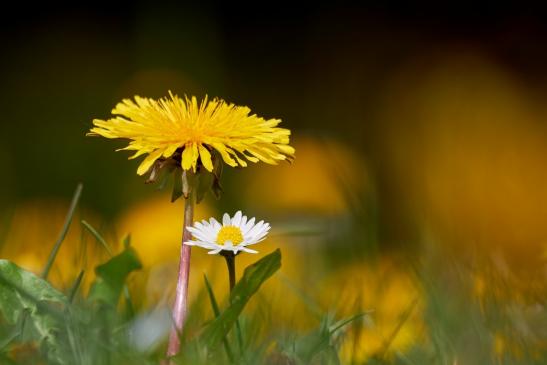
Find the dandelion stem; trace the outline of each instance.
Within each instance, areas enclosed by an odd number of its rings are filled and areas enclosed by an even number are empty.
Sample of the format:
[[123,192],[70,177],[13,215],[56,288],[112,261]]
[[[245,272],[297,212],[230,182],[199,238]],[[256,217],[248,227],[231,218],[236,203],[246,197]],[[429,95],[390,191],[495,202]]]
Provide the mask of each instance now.
[[[167,352],[167,357],[171,357],[177,354],[180,349],[180,336],[182,333],[186,319],[187,310],[188,289],[191,247],[181,243],[181,252],[175,300],[172,313],[174,324],[170,334]],[[191,239],[191,234],[186,228],[192,225],[195,202],[195,194],[192,190],[189,195],[185,200],[184,219],[183,228],[182,243]]]

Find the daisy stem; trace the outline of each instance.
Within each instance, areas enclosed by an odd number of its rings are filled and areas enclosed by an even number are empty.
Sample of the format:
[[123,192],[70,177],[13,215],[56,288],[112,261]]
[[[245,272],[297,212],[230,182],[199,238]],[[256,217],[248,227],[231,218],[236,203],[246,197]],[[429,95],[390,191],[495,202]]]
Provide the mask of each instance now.
[[182,243],[191,239],[191,233],[186,229],[193,224],[193,218],[194,208],[196,200],[196,196],[192,189],[185,201],[185,203],[180,260],[175,300],[172,313],[174,324],[170,334],[167,351],[167,357],[171,357],[179,353],[180,347],[180,336],[182,335],[187,313],[187,303],[190,261],[191,251],[191,247]]
[[[229,280],[230,294],[232,293],[236,281],[235,254],[229,251],[224,251],[225,253],[223,255],[226,261],[229,276]],[[239,320],[236,320],[236,333],[239,347],[241,354],[243,351],[243,341],[241,329],[239,322]]]
[[235,285],[235,255],[231,252],[230,252],[223,256],[225,257],[229,275],[229,283],[230,293],[231,293]]

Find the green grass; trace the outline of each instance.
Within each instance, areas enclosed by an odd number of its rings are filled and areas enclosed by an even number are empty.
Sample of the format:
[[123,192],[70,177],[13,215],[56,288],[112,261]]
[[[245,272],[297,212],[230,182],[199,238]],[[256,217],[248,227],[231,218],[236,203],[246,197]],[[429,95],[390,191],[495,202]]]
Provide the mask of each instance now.
[[[283,277],[288,291],[298,294],[303,304],[317,321],[315,326],[304,331],[283,327],[273,319],[266,320],[268,306],[262,306],[261,311],[247,311],[247,304],[282,265],[281,253],[278,249],[249,266],[237,283],[229,300],[217,298],[206,275],[202,290],[209,306],[192,305],[189,312],[197,318],[210,317],[197,325],[197,329],[184,334],[182,351],[172,362],[179,364],[399,364],[403,365],[416,364],[547,364],[545,296],[542,292],[527,293],[522,301],[500,298],[500,293],[491,286],[480,301],[472,295],[473,270],[455,259],[449,258],[439,249],[426,246],[428,254],[414,266],[415,278],[424,296],[411,302],[400,314],[398,322],[389,330],[380,349],[366,358],[341,356],[341,347],[356,338],[348,335],[374,326],[375,307],[342,319],[337,313],[325,310],[300,288]],[[43,275],[39,277],[6,260],[0,260],[0,364],[159,364],[163,361],[170,316],[166,308],[147,311],[135,307],[127,281],[132,272],[142,268],[137,254],[131,247],[129,236],[117,252],[110,248],[119,246],[107,242],[95,228],[82,220],[83,225],[110,254],[110,258],[95,268],[97,277],[87,294],[80,287],[85,274],[83,270],[64,293],[53,287],[46,279],[68,229],[81,193],[79,185],[67,215],[66,223],[49,257],[45,259]],[[423,320],[423,329],[411,346],[403,349],[393,347],[394,341],[418,306]],[[496,353],[500,338],[504,338],[504,347]],[[501,287],[509,285],[507,279],[501,279]]]

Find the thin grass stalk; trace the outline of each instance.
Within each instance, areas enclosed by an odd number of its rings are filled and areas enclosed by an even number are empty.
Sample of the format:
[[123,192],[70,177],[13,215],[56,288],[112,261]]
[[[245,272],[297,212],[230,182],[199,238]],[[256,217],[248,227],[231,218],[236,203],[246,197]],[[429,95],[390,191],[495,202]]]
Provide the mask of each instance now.
[[77,186],[74,194],[62,229],[60,234],[51,251],[41,276],[43,279],[47,279],[49,273],[54,262],[61,245],[65,238],[68,231],[74,215],[78,202],[80,198],[83,186],[80,182]]
[[[211,286],[206,275],[204,273],[204,280],[211,304],[215,318],[219,317],[220,315],[220,310],[213,291]],[[223,337],[223,343],[229,362],[233,365],[234,361],[233,353],[229,344],[228,341],[227,337]]]

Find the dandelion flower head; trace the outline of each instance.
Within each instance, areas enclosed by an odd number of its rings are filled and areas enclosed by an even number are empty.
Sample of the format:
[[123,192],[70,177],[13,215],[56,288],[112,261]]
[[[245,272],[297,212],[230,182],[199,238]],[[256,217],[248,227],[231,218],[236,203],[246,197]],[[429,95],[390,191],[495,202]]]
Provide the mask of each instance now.
[[183,99],[169,92],[169,96],[158,100],[136,96],[134,100],[125,99],[112,110],[113,118],[106,120],[95,119],[88,135],[96,135],[112,139],[120,138],[130,140],[129,145],[120,150],[136,151],[129,159],[147,155],[138,168],[137,174],[142,175],[149,171],[157,160],[172,158],[179,162],[183,170],[195,170],[201,164],[207,171],[213,171],[214,167],[213,154],[217,153],[226,164],[233,167],[239,166],[246,167],[248,161],[255,162],[262,161],[269,164],[275,164],[283,160],[290,160],[294,154],[294,148],[289,145],[290,130],[276,126],[282,121],[278,119],[265,119],[252,114],[248,107],[231,104],[219,99],[210,99],[206,97],[200,102],[194,97]]

